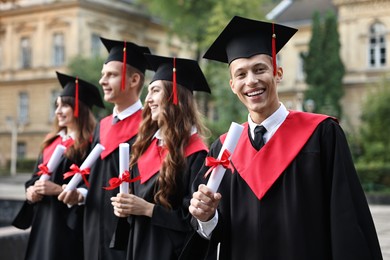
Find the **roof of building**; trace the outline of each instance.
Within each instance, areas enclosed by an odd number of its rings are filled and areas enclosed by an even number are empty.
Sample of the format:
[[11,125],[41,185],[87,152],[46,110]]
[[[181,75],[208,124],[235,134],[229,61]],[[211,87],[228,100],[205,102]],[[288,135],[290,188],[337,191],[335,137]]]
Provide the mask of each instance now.
[[311,21],[313,15],[316,10],[321,14],[323,14],[330,10],[337,11],[336,6],[332,2],[332,0],[282,0],[278,5],[267,14],[267,18],[274,21],[278,23],[294,23],[307,21]]

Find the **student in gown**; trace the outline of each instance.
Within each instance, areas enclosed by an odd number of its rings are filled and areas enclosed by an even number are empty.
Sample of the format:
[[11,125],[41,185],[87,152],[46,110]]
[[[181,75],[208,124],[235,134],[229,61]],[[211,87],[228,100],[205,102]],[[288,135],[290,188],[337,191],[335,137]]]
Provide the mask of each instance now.
[[[140,100],[140,96],[144,83],[144,76],[146,68],[146,61],[143,53],[150,53],[149,48],[137,45],[134,43],[100,38],[109,53],[101,72],[100,84],[104,93],[104,100],[114,104],[113,113],[99,121],[94,134],[93,145],[102,144],[105,148],[100,157],[91,168],[89,179],[90,185],[85,200],[84,236],[84,251],[86,260],[118,260],[125,259],[125,251],[110,248],[110,244],[118,219],[113,213],[110,199],[118,193],[119,189],[107,191],[103,189],[111,178],[119,176],[119,143],[130,143],[130,148],[134,141],[142,118],[142,104]],[[67,197],[75,196],[68,193]]]
[[[32,178],[26,182],[26,200],[20,212],[13,222],[14,226],[24,229],[31,227],[25,259],[33,260],[74,259],[83,259],[83,241],[82,236],[83,206],[74,206],[70,208],[56,198],[62,190],[62,185],[69,182],[69,178],[64,180],[63,174],[69,171],[72,164],[80,165],[89,153],[93,132],[96,122],[91,110],[93,104],[104,109],[104,105],[97,87],[81,79],[57,72],[57,77],[63,88],[62,92],[57,98],[53,131],[47,135],[42,145],[42,150],[40,154]],[[40,180],[40,175],[48,173],[47,164],[58,144],[64,145],[66,149],[59,162],[58,166],[50,175],[49,180]],[[78,99],[74,98],[78,92]]]
[[148,88],[142,120],[137,138],[133,146],[130,164],[131,178],[141,180],[130,183],[130,194],[119,193],[112,201],[115,215],[128,218],[131,228],[126,237],[117,237],[118,243],[128,240],[127,247],[127,260],[134,260],[138,259],[151,260],[161,259],[168,260],[178,259],[185,242],[192,231],[190,223],[191,216],[188,211],[189,202],[192,196],[191,185],[206,157],[208,149],[203,140],[204,133],[208,131],[203,124],[193,96],[193,91],[202,91],[210,93],[208,84],[197,62],[189,59],[175,58],[152,55],[145,55],[152,69],[156,72]]
[[[234,171],[227,169],[217,193],[213,193],[206,185],[207,181],[204,177],[208,167],[203,167],[194,183],[195,190],[189,210],[196,219],[193,223],[196,230],[205,240],[195,236],[185,251],[205,252],[210,260],[215,253],[217,244],[220,243],[219,259],[247,259],[300,260],[304,259],[329,260],[359,259],[363,260],[382,259],[381,253],[373,220],[363,191],[355,170],[345,135],[337,120],[328,116],[288,110],[278,99],[277,88],[283,77],[283,69],[276,64],[276,54],[295,33],[296,29],[275,24],[238,17],[234,17],[206,52],[204,58],[229,64],[231,90],[246,107],[249,113],[247,122],[243,124],[244,129],[231,160]],[[216,158],[221,148],[226,136],[222,136],[212,144],[209,155]]]

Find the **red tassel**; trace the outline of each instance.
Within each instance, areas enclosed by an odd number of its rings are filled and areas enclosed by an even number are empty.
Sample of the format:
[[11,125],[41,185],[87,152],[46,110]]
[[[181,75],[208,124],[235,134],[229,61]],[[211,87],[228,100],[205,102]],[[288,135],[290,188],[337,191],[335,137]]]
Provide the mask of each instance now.
[[277,72],[276,55],[276,36],[274,27],[274,23],[272,23],[272,58],[273,62],[274,76],[276,76]]
[[74,117],[76,117],[76,119],[79,115],[79,90],[78,77],[76,77],[75,86],[75,100]]
[[173,104],[177,105],[178,103],[177,90],[176,73],[176,59],[174,56],[173,61]]
[[126,57],[127,59],[126,50],[126,41],[124,41],[123,56],[122,74],[121,90],[123,91],[125,90],[126,82],[126,62],[127,64]]

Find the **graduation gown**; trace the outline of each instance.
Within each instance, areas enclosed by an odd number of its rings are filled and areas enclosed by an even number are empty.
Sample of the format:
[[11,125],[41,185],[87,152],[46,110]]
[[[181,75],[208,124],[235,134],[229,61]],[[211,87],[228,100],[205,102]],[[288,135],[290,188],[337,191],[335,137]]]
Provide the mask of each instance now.
[[[220,243],[220,259],[227,260],[243,259],[248,260],[300,260],[304,259],[329,260],[343,260],[347,259],[362,260],[382,259],[380,248],[371,214],[363,191],[359,182],[344,133],[336,121],[330,118],[291,111],[285,121],[270,140],[258,153],[249,142],[248,125],[244,124],[245,128],[231,160],[235,169],[233,174],[227,170],[219,188],[222,198],[218,208],[219,221],[209,240],[201,239],[195,234],[192,243],[188,244],[186,251],[203,252],[209,255],[204,259],[215,259],[217,243]],[[210,155],[216,158],[221,148],[224,136],[213,143],[210,149]],[[208,167],[203,167],[194,185],[194,189],[201,183],[208,182],[203,177]],[[308,126],[314,121],[319,121],[315,125]]]
[[[14,226],[25,229],[31,225],[31,231],[29,237],[25,258],[27,260],[54,260],[83,259],[83,241],[82,234],[83,212],[83,206],[74,206],[70,208],[65,204],[57,199],[57,196],[44,196],[42,200],[34,204],[30,204],[26,201],[18,215],[13,222]],[[58,137],[52,144],[45,148],[43,153],[38,158],[34,173],[31,179],[26,182],[26,189],[33,184],[41,177],[36,174],[39,172],[38,165],[42,163],[47,163],[56,145],[60,143],[61,137]],[[69,167],[74,163],[78,164],[81,162],[73,162],[63,156],[56,170],[51,175],[50,180],[59,185],[68,183],[71,178],[63,180],[63,174],[69,171]]]
[[109,260],[113,259],[118,260],[125,259],[126,255],[125,250],[118,250],[110,248],[110,242],[113,236],[119,218],[114,215],[110,198],[116,196],[119,191],[119,188],[112,190],[104,190],[103,187],[109,186],[109,180],[113,177],[118,177],[119,173],[119,143],[129,143],[130,147],[134,143],[138,128],[142,118],[142,111],[140,110],[132,115],[112,125],[112,115],[102,119],[96,128],[92,145],[93,146],[100,142],[105,148],[101,155],[91,168],[91,172],[89,178],[90,188],[89,186],[85,204],[84,233],[85,251],[85,259],[90,260]]
[[[192,196],[191,189],[191,185],[194,179],[205,160],[208,150],[207,146],[200,139],[197,134],[193,134],[190,143],[186,150],[186,168],[182,174],[182,196],[175,196],[171,200],[172,210],[168,209],[159,204],[156,204],[151,218],[146,216],[131,216],[127,219],[131,226],[130,232],[126,234],[128,239],[127,250],[127,260],[154,260],[158,259],[171,260],[178,259],[185,242],[192,233],[192,228],[190,224],[191,215],[188,210],[190,200]],[[144,154],[140,158],[132,171],[132,177],[141,176],[141,181],[131,183],[133,193],[149,202],[154,203],[154,196],[158,187],[157,181],[162,162],[165,156],[162,148],[158,147],[155,139]]]

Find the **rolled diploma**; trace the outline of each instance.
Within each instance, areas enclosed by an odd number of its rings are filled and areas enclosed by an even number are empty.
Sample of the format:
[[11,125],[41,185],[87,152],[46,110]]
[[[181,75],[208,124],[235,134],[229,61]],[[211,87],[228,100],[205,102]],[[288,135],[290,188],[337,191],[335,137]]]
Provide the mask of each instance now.
[[[55,149],[48,162],[47,165],[50,174],[51,173],[57,168],[57,167],[64,152],[65,152],[66,148],[64,145],[58,144]],[[50,179],[50,175],[46,174],[42,174],[39,179],[42,180],[48,180]]]
[[[232,122],[230,127],[223,145],[221,149],[217,159],[220,160],[224,151],[225,151],[226,148],[230,153],[230,155],[229,159],[231,158],[242,133],[244,127],[234,122]],[[213,169],[210,175],[210,177],[208,181],[207,186],[208,187],[215,193],[218,189],[223,177],[226,170],[222,165],[218,165],[217,167]]]
[[[119,148],[119,177],[121,178],[124,172],[129,170],[129,144],[127,143],[120,143]],[[120,193],[124,193],[128,194],[129,192],[129,183],[125,182],[124,182],[120,184]]]
[[[87,168],[90,168],[96,160],[100,155],[105,148],[100,144],[98,143],[93,149],[80,167],[80,170],[83,170]],[[72,178],[68,184],[65,189],[65,191],[68,191],[76,189],[77,185],[79,184],[82,179],[82,177],[80,173],[76,173]]]

